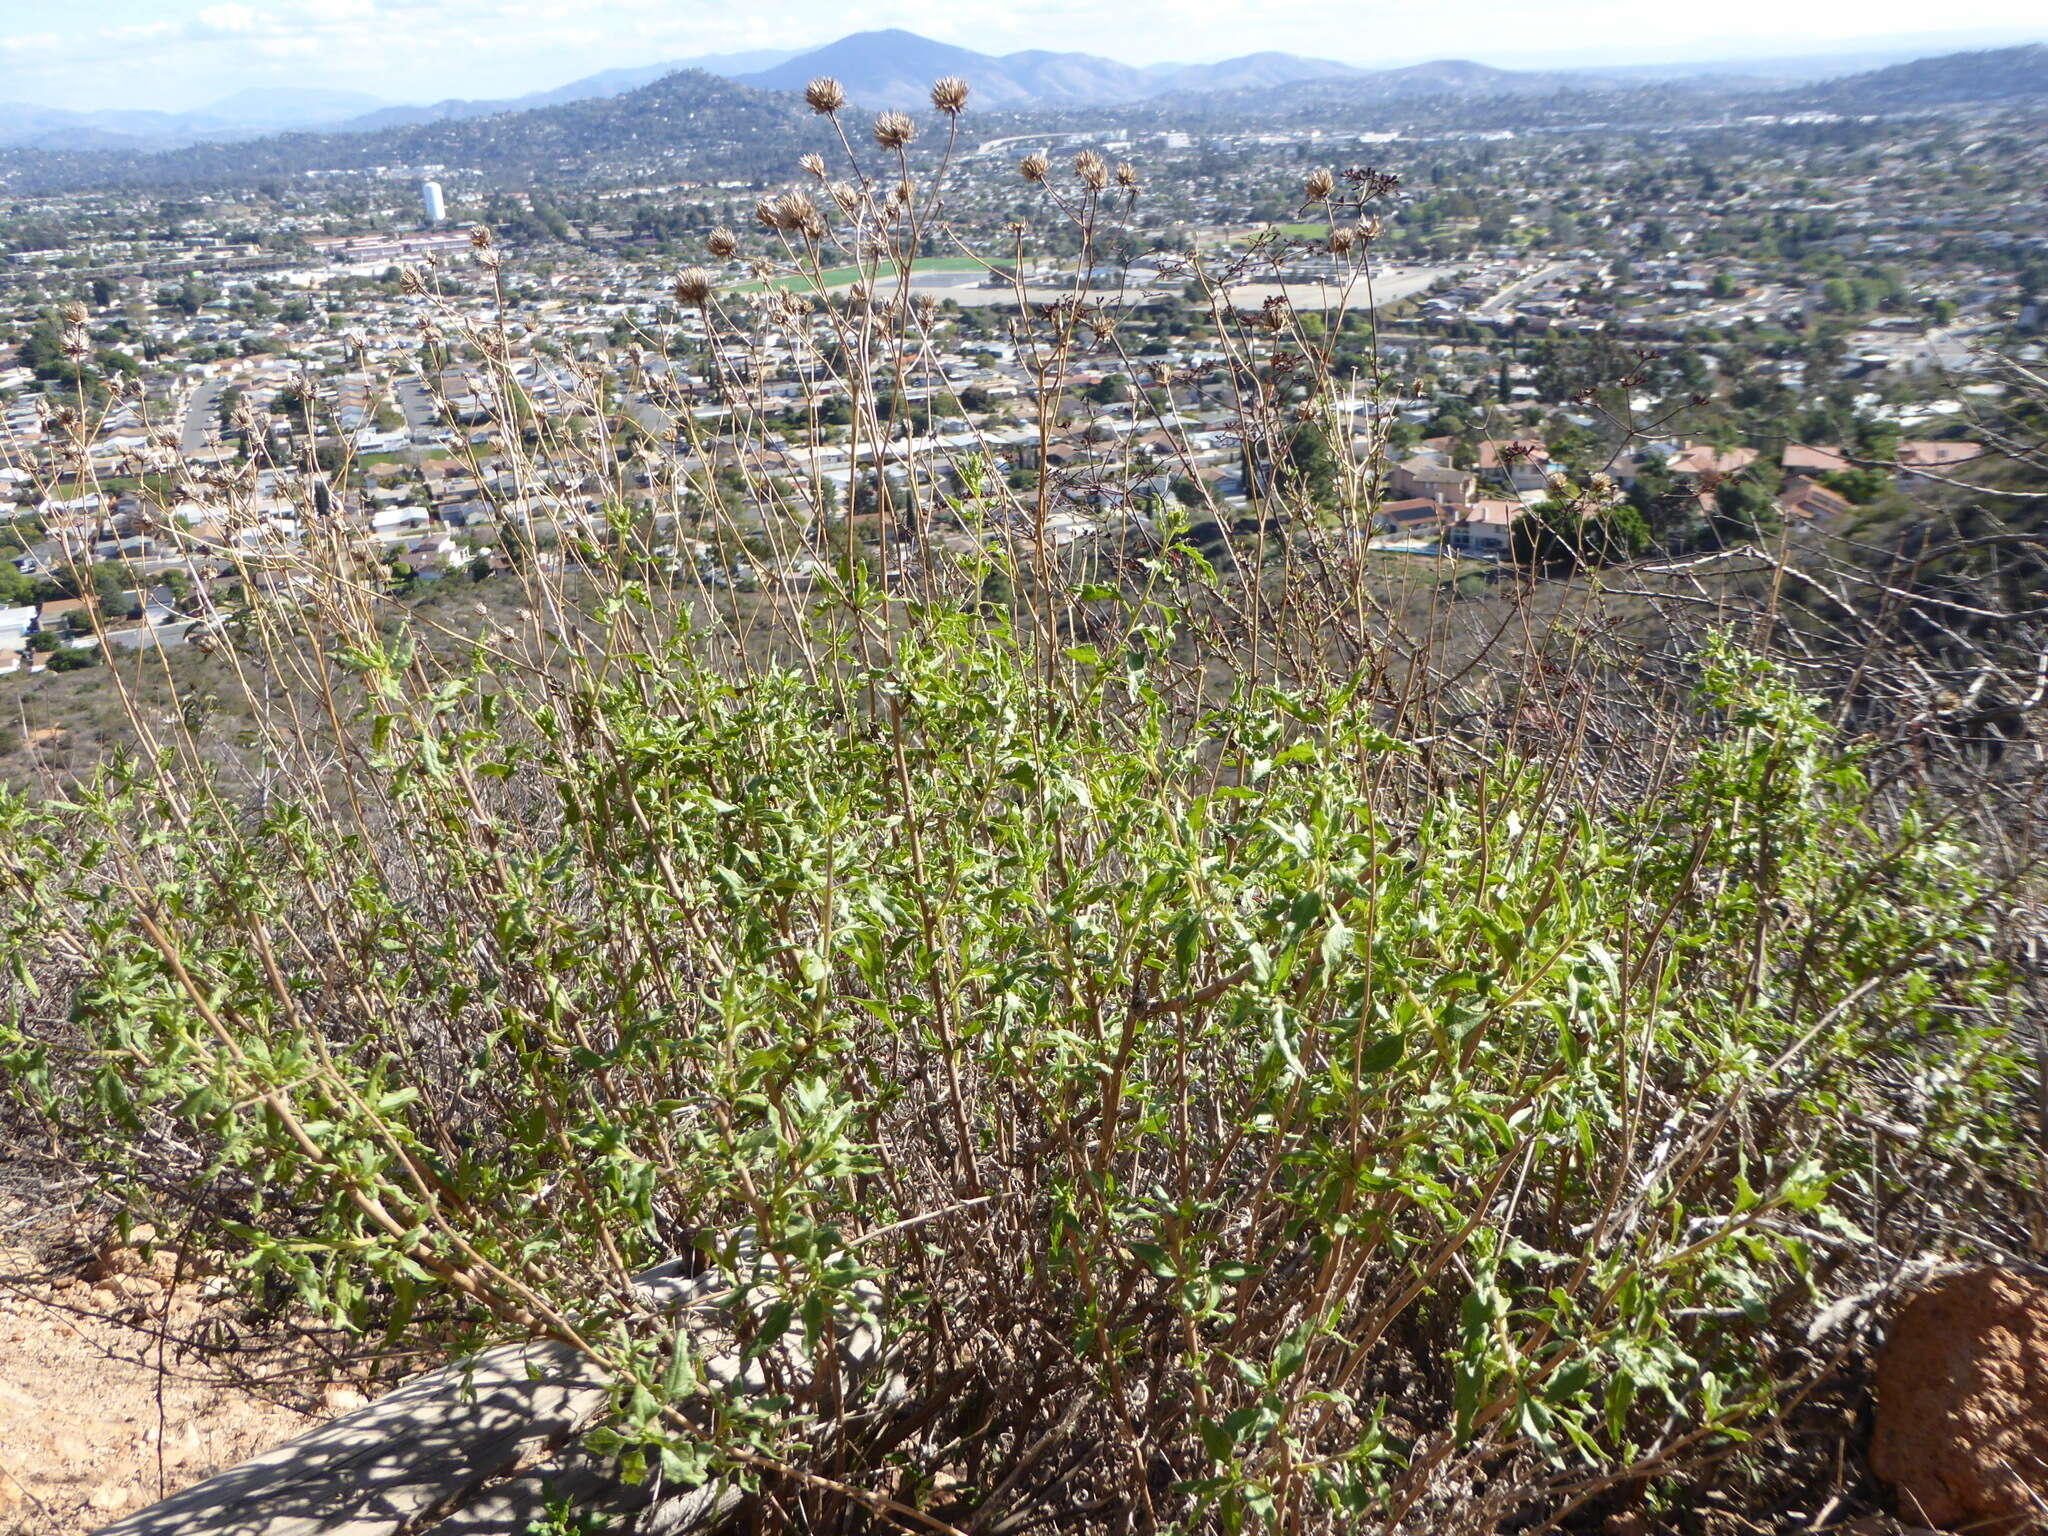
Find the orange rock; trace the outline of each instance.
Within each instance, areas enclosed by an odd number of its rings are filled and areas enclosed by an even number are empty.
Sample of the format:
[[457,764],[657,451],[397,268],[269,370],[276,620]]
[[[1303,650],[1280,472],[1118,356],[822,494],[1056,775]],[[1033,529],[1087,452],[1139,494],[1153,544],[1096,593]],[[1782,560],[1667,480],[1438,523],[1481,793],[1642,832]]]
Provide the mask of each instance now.
[[1987,1267],[1948,1278],[1910,1300],[1897,1316],[1876,1367],[1877,1422],[1869,1457],[1872,1470],[1896,1490],[1901,1517],[1935,1526],[1999,1536],[2048,1531],[2048,1286],[2013,1273]]

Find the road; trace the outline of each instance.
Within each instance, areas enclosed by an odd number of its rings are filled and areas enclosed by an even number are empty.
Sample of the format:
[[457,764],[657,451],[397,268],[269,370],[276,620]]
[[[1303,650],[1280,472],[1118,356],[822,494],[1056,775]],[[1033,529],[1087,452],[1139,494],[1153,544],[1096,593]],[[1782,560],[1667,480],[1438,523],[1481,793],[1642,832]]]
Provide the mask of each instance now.
[[430,433],[443,425],[442,415],[439,407],[429,394],[421,378],[413,376],[398,380],[394,386],[394,392],[403,415],[408,432],[416,438],[423,433]]
[[1571,267],[1571,262],[1550,262],[1529,275],[1509,283],[1478,305],[1476,313],[1483,315],[1500,314],[1509,303],[1556,272]]
[[220,399],[233,383],[232,379],[223,377],[209,380],[201,384],[188,401],[181,421],[180,444],[182,456],[189,460],[206,451],[211,440],[219,433],[218,415]]
[[[1229,302],[1241,308],[1253,308],[1274,295],[1286,296],[1293,308],[1304,311],[1334,309],[1363,310],[1367,308],[1367,286],[1362,280],[1348,288],[1338,284],[1304,283],[1244,283],[1230,289]],[[965,306],[985,307],[1015,305],[1017,292],[1009,287],[982,287],[976,274],[962,273],[953,285],[942,281],[952,274],[931,274],[917,278],[916,287],[937,297],[950,298]],[[1459,268],[1447,266],[1407,268],[1375,274],[1371,287],[1372,308],[1381,308],[1416,295]],[[1145,302],[1155,290],[1134,286],[1121,292],[1091,290],[1087,297],[1110,305]],[[1025,289],[1025,300],[1037,306],[1073,296],[1073,289]],[[1160,291],[1178,292],[1181,285],[1177,282]]]

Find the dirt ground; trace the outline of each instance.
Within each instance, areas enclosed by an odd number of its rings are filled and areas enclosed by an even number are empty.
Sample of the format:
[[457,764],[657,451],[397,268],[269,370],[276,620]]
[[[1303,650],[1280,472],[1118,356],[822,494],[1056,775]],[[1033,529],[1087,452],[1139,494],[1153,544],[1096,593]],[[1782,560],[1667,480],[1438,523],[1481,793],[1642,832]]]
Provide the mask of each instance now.
[[[218,1364],[170,1341],[195,1335],[233,1343],[234,1322],[211,1296],[220,1285],[198,1277],[172,1285],[177,1260],[163,1249],[104,1240],[104,1223],[0,1189],[0,1536],[78,1536],[305,1431],[318,1416],[352,1405],[337,1389],[310,1387],[303,1371],[287,1374],[288,1390],[261,1391],[231,1381]],[[260,1348],[243,1363],[263,1371]]]

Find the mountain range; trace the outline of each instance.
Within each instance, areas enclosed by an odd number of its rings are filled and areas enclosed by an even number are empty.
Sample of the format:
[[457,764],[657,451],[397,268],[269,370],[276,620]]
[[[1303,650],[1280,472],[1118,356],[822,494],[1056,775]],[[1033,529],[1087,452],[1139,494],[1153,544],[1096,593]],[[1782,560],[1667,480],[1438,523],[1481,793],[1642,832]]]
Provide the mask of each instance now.
[[166,148],[203,141],[224,141],[341,122],[379,106],[378,98],[354,92],[290,88],[244,90],[196,111],[180,113],[146,110],[106,109],[78,112],[19,103],[0,103],[0,146],[30,146],[57,149]]
[[[820,74],[834,76],[865,106],[920,106],[932,80],[948,73],[968,79],[981,109],[1034,110],[1165,102],[1317,86],[1316,96],[1390,102],[1437,95],[1514,95],[1667,85],[1690,90],[1807,90],[1831,98],[1834,82],[1852,76],[1851,91],[1880,110],[1910,100],[1963,101],[1984,98],[1986,86],[1974,61],[2024,55],[2029,48],[1950,54],[1949,75],[1939,82],[1919,68],[1930,60],[1869,49],[1838,54],[1689,61],[1684,63],[1508,69],[1452,60],[1370,70],[1336,61],[1268,51],[1210,63],[1137,66],[1086,53],[1033,50],[993,56],[894,29],[856,33],[808,53],[789,49],[701,55],[609,69],[542,91],[504,98],[452,98],[428,104],[389,104],[360,93],[290,87],[245,91],[189,113],[104,108],[86,113],[0,101],[0,147],[69,151],[154,151],[300,131],[372,133],[623,97],[679,72],[694,71],[769,91],[795,91]],[[2022,95],[2039,64],[2020,60],[1999,67]]]
[[801,90],[808,81],[825,75],[841,80],[856,101],[866,106],[895,107],[922,103],[933,79],[951,74],[968,80],[980,105],[999,108],[1116,104],[1183,91],[1229,90],[1286,84],[1301,80],[1358,76],[1365,72],[1345,64],[1275,52],[1257,53],[1212,64],[1135,66],[1084,53],[1034,50],[996,56],[933,41],[898,28],[857,33],[764,70],[737,75],[739,82],[770,90]]
[[[934,77],[955,72],[971,81],[981,131],[1012,135],[1063,121],[1067,126],[1370,123],[1410,120],[1482,127],[1787,111],[1896,112],[2048,99],[2048,47],[2039,45],[1921,60],[1815,86],[1612,80],[1577,72],[1504,70],[1457,59],[1369,72],[1285,55],[1254,55],[1220,65],[1116,75],[1117,66],[1085,56],[1031,53],[990,58],[904,34],[863,34],[730,80],[701,69],[680,70],[612,95],[602,89],[617,78],[593,76],[549,94],[571,98],[542,105],[488,104],[490,108],[376,127],[376,112],[330,132],[298,131],[148,152],[76,139],[65,152],[37,148],[0,149],[0,185],[43,190],[106,184],[188,186],[235,184],[311,171],[433,165],[462,167],[493,177],[545,182],[597,168],[657,162],[683,175],[771,180],[786,174],[797,155],[830,142],[824,126],[804,105],[797,88],[820,73],[835,73],[864,107],[919,107]],[[1142,88],[1141,97],[1104,101],[1100,93]],[[246,120],[270,107],[259,101],[240,104]]]

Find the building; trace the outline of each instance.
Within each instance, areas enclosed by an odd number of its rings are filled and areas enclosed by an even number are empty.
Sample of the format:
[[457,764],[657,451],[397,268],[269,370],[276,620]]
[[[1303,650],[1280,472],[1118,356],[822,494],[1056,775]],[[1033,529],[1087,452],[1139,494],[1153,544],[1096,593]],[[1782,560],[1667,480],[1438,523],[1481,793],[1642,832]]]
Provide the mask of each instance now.
[[1526,510],[1519,500],[1481,499],[1464,509],[1447,531],[1444,542],[1453,552],[1472,557],[1503,559],[1509,551],[1512,537],[1512,525]]
[[1481,476],[1519,492],[1540,490],[1545,486],[1550,470],[1550,455],[1546,445],[1536,438],[1522,438],[1499,442],[1490,439],[1480,442],[1477,455],[1477,467]]
[[426,221],[430,224],[437,225],[445,221],[445,206],[442,188],[438,182],[429,180],[422,183],[421,194]]
[[1468,504],[1473,494],[1475,479],[1469,471],[1460,470],[1428,454],[1418,454],[1393,466],[1389,474],[1389,489],[1396,500],[1427,499],[1446,507],[1460,508]]

